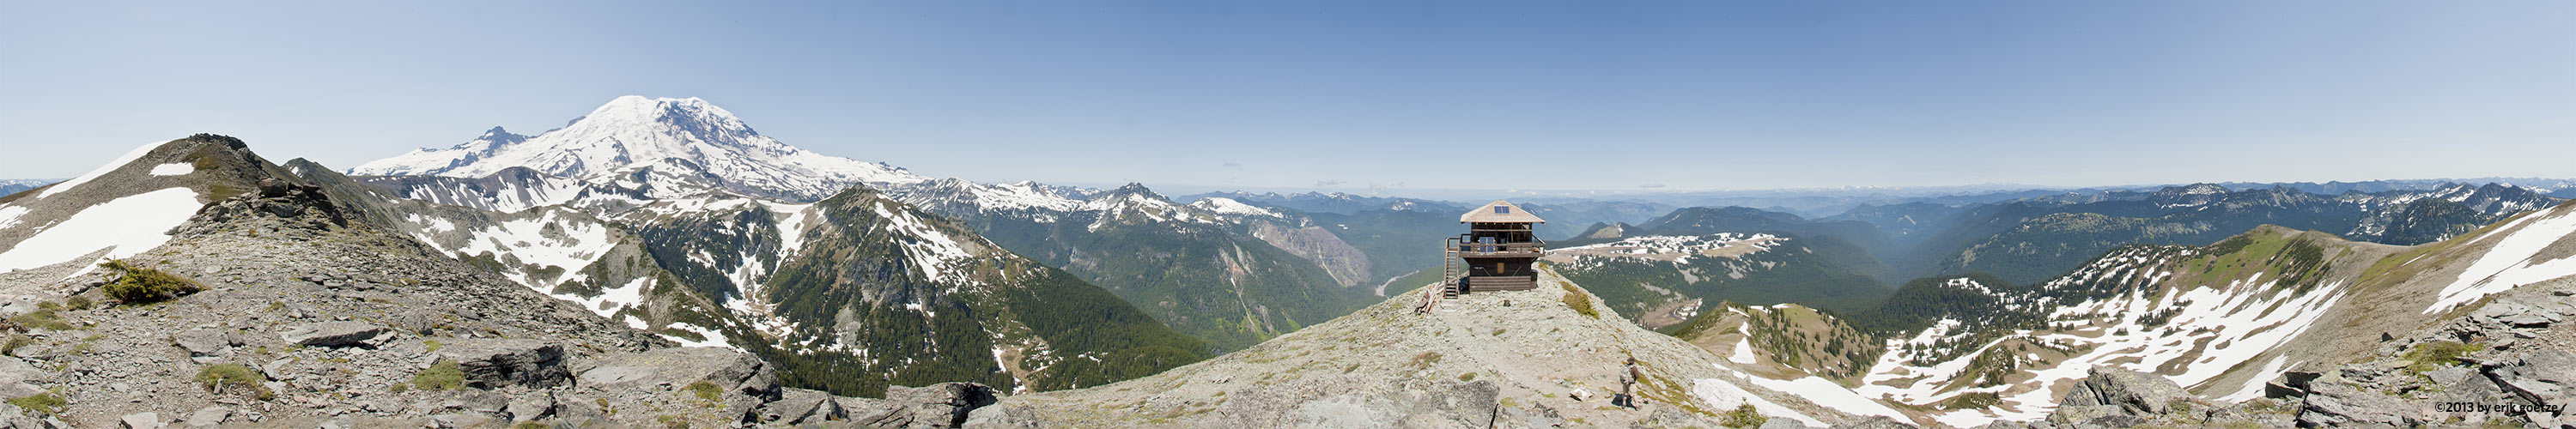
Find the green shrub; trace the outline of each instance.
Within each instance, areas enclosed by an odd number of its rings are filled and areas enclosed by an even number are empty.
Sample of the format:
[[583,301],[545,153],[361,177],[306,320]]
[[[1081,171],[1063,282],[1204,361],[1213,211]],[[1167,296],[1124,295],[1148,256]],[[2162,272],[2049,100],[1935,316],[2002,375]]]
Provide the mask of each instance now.
[[53,330],[71,330],[79,328],[60,320],[55,311],[51,310],[38,310],[8,318],[9,321],[29,328]]
[[33,343],[32,338],[21,335],[11,335],[5,343],[0,345],[0,354],[4,354],[14,356],[14,351],[17,349]]
[[439,359],[430,367],[421,371],[413,378],[412,383],[421,389],[430,390],[455,390],[464,387],[464,376],[458,363],[448,359]]
[[71,296],[66,302],[68,307],[72,310],[86,310],[94,307],[94,302],[89,298],[85,296]]
[[154,269],[133,266],[120,260],[110,260],[99,265],[117,274],[117,278],[100,288],[108,297],[127,304],[137,304],[165,300],[205,290],[203,286],[193,281]]
[[1562,285],[1566,292],[1562,300],[1567,306],[1580,314],[1597,319],[1600,317],[1589,298],[1569,282]]
[[5,402],[19,407],[26,410],[48,415],[56,414],[63,407],[68,404],[66,400],[50,392],[45,392],[24,397],[9,399]]
[[2417,345],[2403,356],[2406,360],[2413,362],[2406,369],[2419,374],[2450,366],[2457,366],[2461,364],[2460,357],[2468,353],[2485,349],[2483,345],[2469,344],[2452,341],[2436,341]]
[[1760,427],[1770,419],[1759,414],[1752,405],[1746,403],[1722,415],[1720,424],[1724,426],[1746,428]]
[[706,381],[701,380],[690,384],[684,388],[691,391],[699,398],[708,401],[716,401],[719,397],[722,389],[714,384]]
[[265,388],[261,384],[267,381],[262,374],[242,364],[225,363],[206,366],[198,373],[195,380],[211,391],[221,394],[229,390],[246,388],[257,392]]

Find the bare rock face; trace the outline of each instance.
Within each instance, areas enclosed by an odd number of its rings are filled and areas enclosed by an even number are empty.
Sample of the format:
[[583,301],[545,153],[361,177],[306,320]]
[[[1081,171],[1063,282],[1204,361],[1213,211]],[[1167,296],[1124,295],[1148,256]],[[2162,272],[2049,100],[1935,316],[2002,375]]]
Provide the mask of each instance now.
[[538,387],[550,387],[559,385],[570,379],[570,372],[564,361],[564,352],[561,346],[537,340],[523,339],[464,339],[448,344],[437,353],[443,357],[456,361],[468,380],[469,385],[484,388],[492,388],[515,385]]
[[281,334],[281,338],[288,342],[307,346],[330,347],[347,347],[363,345],[388,331],[383,327],[362,322],[348,321],[336,321],[309,324],[297,326]]
[[910,428],[963,428],[970,411],[993,404],[998,401],[994,390],[987,386],[975,383],[942,383],[921,387],[889,386],[885,399],[840,398],[838,406],[850,409],[848,414],[853,422],[865,427]]
[[2486,370],[2487,375],[2506,390],[2537,408],[2560,410],[2554,413],[2544,412],[2527,412],[2526,416],[2533,424],[2545,427],[2564,425],[2576,425],[2576,412],[2566,411],[2569,406],[2576,405],[2576,355],[2563,350],[2550,349],[2532,353],[2508,365],[2492,366]]
[[2069,391],[2060,402],[2061,407],[2115,406],[2130,414],[2149,413],[2147,414],[2166,413],[2178,402],[2202,401],[2165,377],[2107,366],[2097,366],[2090,369],[2088,377]]
[[[763,404],[780,399],[782,387],[773,367],[753,355],[728,349],[697,347],[684,347],[600,356],[598,366],[579,373],[576,384],[587,390],[603,391],[608,398],[646,398],[675,389],[688,392],[707,404],[706,411],[716,413],[725,421],[745,421],[754,418],[753,413]],[[611,399],[611,409],[632,409],[615,403],[618,399]]]
[[2305,397],[2305,405],[2297,418],[2300,425],[2309,427],[2398,426],[2418,426],[2425,423],[2407,411],[2418,408],[2403,400],[2383,394],[2357,389],[2345,384],[2328,384],[2320,386]]
[[764,424],[785,425],[813,424],[828,421],[848,420],[848,414],[840,405],[840,401],[825,392],[804,389],[788,388],[783,390],[780,400],[763,405],[760,410],[757,421]]

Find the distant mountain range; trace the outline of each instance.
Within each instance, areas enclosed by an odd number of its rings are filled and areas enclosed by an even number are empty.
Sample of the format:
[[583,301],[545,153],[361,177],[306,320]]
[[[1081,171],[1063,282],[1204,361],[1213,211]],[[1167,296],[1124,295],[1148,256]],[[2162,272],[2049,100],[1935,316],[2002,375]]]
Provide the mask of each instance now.
[[[223,419],[235,407],[263,409],[274,424],[423,426],[516,420],[591,425],[782,426],[841,420],[876,426],[1628,426],[1977,425],[1989,423],[2317,426],[2440,421],[2547,424],[2559,415],[2446,413],[2367,405],[2408,401],[2547,401],[2571,387],[2545,372],[2576,360],[2547,327],[2574,314],[2576,209],[2562,181],[2378,182],[2242,186],[2211,183],[2136,189],[1990,191],[1971,195],[1737,193],[1770,208],[1557,198],[1521,204],[1547,220],[1540,288],[1439,300],[1440,240],[1461,232],[1458,213],[1476,202],[1308,193],[1218,193],[1169,198],[1139,183],[1107,189],[939,178],[786,146],[704,100],[621,97],[558,129],[526,136],[495,128],[457,147],[425,149],[341,171],[301,158],[273,165],[230,136],[202,135],[140,147],[84,175],[0,196],[0,336],[18,338],[0,360],[8,426],[59,414],[83,426],[169,422],[139,408]],[[1598,405],[1614,388],[1638,393],[1643,410]],[[97,368],[134,368],[114,386],[96,383]],[[135,283],[203,285],[137,296]],[[208,385],[237,376],[268,381],[222,390]],[[434,375],[461,372],[452,388]]]

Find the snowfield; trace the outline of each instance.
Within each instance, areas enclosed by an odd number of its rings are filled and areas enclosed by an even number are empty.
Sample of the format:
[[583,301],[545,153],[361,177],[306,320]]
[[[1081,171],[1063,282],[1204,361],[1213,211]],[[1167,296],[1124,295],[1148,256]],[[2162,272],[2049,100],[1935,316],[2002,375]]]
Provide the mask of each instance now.
[[2576,216],[2560,211],[2531,212],[2494,230],[2494,234],[2478,239],[2477,243],[2492,243],[2490,249],[2476,262],[2463,270],[2458,280],[2442,289],[2439,300],[2423,311],[2428,314],[2447,310],[2524,284],[2576,274],[2576,257],[2566,257],[2543,261],[2532,261],[2536,254],[2549,245],[2576,233]]
[[[174,187],[124,197],[88,207],[20,242],[0,254],[0,272],[21,270],[65,262],[104,249],[111,249],[101,260],[130,257],[166,243],[170,238],[167,231],[186,222],[201,205],[196,191],[183,187]],[[16,215],[0,209],[0,223],[15,224]]]

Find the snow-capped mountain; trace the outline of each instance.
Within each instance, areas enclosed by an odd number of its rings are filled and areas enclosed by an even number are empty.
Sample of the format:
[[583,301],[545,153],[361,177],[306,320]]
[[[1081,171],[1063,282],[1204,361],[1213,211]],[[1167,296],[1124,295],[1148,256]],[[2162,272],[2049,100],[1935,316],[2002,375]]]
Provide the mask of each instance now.
[[643,190],[656,197],[686,196],[717,190],[791,201],[815,201],[855,184],[907,184],[930,180],[894,167],[815,153],[760,135],[732,113],[698,98],[676,99],[623,96],[562,127],[532,136],[515,135],[497,127],[466,143],[443,149],[422,149],[348,169],[351,175],[425,175],[478,178],[523,166],[550,175],[591,183]]
[[[496,129],[458,147],[418,151],[347,170],[379,192],[509,214],[465,216],[493,221],[417,219],[414,234],[543,291],[593,300],[628,302],[630,278],[597,278],[583,266],[625,267],[639,256],[670,276],[650,279],[651,290],[688,289],[721,307],[719,319],[747,321],[696,335],[770,355],[831,355],[881,368],[907,367],[936,350],[892,351],[902,330],[846,329],[859,316],[877,322],[980,312],[940,310],[947,305],[989,306],[1009,291],[958,292],[981,288],[1041,287],[1068,280],[1100,285],[1156,319],[1222,348],[1236,347],[1342,314],[1358,303],[1339,298],[1367,267],[1365,258],[1329,234],[1247,205],[1179,204],[1138,184],[1105,191],[1028,182],[996,184],[922,176],[892,166],[815,154],[754,133],[741,119],[700,99],[651,99],[629,96],[612,101],[564,128],[524,137]],[[1090,384],[1106,380],[1062,378],[1036,369],[1073,367],[1053,363],[1079,347],[1050,346],[1003,329],[1020,322],[988,320],[975,337],[1007,337],[984,362],[1002,362],[1012,377],[982,381],[1020,385]],[[977,243],[990,239],[1006,266],[1045,265],[1066,270],[1073,278],[1029,280],[1010,270],[965,269],[936,243]],[[824,197],[854,193],[905,209],[824,213]],[[856,288],[908,291],[823,306],[812,294]],[[814,270],[863,267],[901,276],[845,285],[854,274],[821,275]],[[907,227],[857,233],[856,225],[822,225],[870,219],[901,225],[951,225],[965,230]],[[853,238],[831,245],[817,244],[815,231],[853,231]],[[923,330],[934,336],[966,335],[964,326]],[[602,237],[586,228],[595,223],[620,228]],[[1090,358],[1108,358],[1124,352],[1094,349]],[[1146,326],[1125,327],[1159,342]],[[1181,362],[1157,357],[1149,366]],[[631,240],[641,251],[618,251]],[[862,307],[854,317],[837,307]],[[1143,366],[1120,364],[1124,375]],[[1039,264],[1014,263],[1022,254]]]

